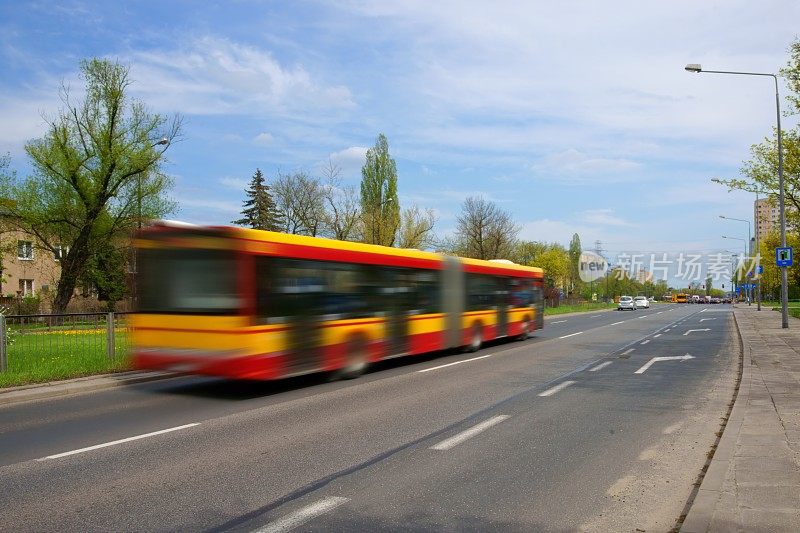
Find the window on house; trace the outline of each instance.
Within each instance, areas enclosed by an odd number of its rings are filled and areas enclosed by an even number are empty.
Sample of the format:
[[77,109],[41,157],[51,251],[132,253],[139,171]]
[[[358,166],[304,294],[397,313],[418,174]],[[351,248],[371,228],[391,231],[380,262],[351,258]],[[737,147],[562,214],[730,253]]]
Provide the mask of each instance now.
[[54,256],[55,261],[59,261],[66,256],[66,255],[69,251],[69,247],[67,246],[58,245],[55,247]]
[[33,249],[31,241],[24,241],[20,240],[18,243],[18,259],[31,260],[33,259]]
[[19,291],[23,297],[34,296],[34,280],[30,279],[19,279]]

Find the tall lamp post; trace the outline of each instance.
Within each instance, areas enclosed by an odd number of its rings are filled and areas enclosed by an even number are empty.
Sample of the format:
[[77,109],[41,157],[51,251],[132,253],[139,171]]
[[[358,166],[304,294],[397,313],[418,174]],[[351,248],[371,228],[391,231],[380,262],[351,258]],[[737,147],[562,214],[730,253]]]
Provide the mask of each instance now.
[[[722,238],[725,239],[736,240],[741,241],[744,243],[745,255],[743,256],[747,257],[747,242],[749,242],[742,238],[731,237],[725,236],[723,234]],[[750,293],[746,293],[749,303],[750,297]],[[749,291],[749,286],[747,290]]]
[[[141,172],[137,176],[137,227],[140,231],[142,227],[142,193],[141,189],[142,183]],[[164,137],[159,140],[151,145],[151,148],[154,148],[158,146],[165,146],[169,145],[170,141],[167,137]]]
[[[747,223],[748,227],[748,231],[747,246],[751,243],[751,228],[750,221],[743,219],[729,217],[722,215],[718,216],[723,219],[743,222]],[[759,292],[758,303],[758,309],[760,312],[760,294]],[[749,298],[748,305],[752,305],[752,298]],[[749,258],[750,254],[748,249],[748,253],[745,255]],[[756,270],[755,274],[758,275],[758,273]],[[752,295],[752,292],[749,293]]]
[[[686,64],[685,70],[695,73],[729,74],[734,75],[761,76],[772,77],[775,85],[775,96],[776,106],[777,128],[778,169],[779,179],[779,208],[781,243],[781,247],[786,247],[786,222],[785,213],[782,135],[780,120],[780,102],[778,80],[777,75],[770,73],[761,73],[730,71],[721,71],[703,70],[700,64]],[[782,318],[782,328],[786,329],[789,327],[788,318],[788,277],[786,267],[779,267],[781,272],[781,296]]]

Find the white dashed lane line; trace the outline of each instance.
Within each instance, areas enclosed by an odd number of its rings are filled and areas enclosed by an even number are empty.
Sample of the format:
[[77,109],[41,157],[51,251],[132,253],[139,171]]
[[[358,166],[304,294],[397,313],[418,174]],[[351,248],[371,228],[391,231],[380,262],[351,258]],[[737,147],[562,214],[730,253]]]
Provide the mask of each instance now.
[[286,516],[259,529],[253,531],[253,533],[282,533],[290,531],[316,517],[331,511],[350,500],[348,498],[338,497],[328,497],[298,510]]
[[509,418],[507,415],[498,415],[474,426],[431,447],[430,449],[443,451],[444,450],[448,450],[476,435]]
[[576,383],[576,381],[572,380],[567,380],[539,394],[538,396],[543,397],[547,397],[552,395]]
[[490,357],[495,354],[487,354],[485,355],[479,356],[463,360],[445,364],[433,367],[420,370],[416,371],[419,373],[423,373],[444,368],[456,365],[473,361],[483,359]]
[[606,367],[607,366],[612,364],[612,361],[606,361],[588,370],[591,372],[596,372]]
[[583,331],[579,331],[581,332],[577,332],[559,337],[559,339],[563,339],[574,336],[579,335],[583,333]]

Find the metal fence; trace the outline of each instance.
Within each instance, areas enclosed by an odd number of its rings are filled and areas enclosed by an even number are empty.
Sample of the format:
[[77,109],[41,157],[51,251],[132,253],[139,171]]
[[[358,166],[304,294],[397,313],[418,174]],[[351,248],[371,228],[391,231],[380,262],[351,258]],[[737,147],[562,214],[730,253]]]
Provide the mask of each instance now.
[[104,358],[113,360],[124,356],[128,351],[128,344],[130,339],[128,313],[73,313],[69,314],[0,315],[0,372],[29,370],[44,366],[88,367]]

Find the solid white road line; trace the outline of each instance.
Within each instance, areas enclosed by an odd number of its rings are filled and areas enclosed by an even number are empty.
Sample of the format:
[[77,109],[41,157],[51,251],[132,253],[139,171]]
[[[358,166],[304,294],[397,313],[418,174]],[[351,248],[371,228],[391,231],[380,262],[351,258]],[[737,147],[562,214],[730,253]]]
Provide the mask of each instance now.
[[600,370],[606,367],[607,366],[612,364],[612,361],[607,361],[605,362],[600,364],[589,370],[591,372],[595,372]]
[[642,345],[648,344],[650,342],[649,338],[648,340],[645,340],[640,343]]
[[287,532],[303,524],[313,518],[328,512],[345,503],[350,500],[348,498],[338,497],[327,497],[317,502],[302,508],[291,514],[254,531],[253,533],[282,533]]
[[567,320],[562,320],[558,321],[550,322],[550,324],[555,324],[567,322]]
[[44,461],[82,453],[115,445],[133,441],[149,437],[176,431],[187,428],[200,425],[200,423],[192,423],[136,436],[126,438],[101,444],[48,456],[43,458],[37,459],[37,461]]
[[559,339],[562,339],[578,335],[583,333],[583,331],[579,331],[581,332],[578,332],[566,335],[559,337]]
[[622,356],[627,355],[636,349],[634,348],[630,348],[620,354]]
[[658,333],[654,335],[654,338],[657,338],[661,336],[662,334],[660,333]]
[[416,371],[419,373],[422,373],[431,371],[452,366],[464,363],[486,358],[490,357],[495,354],[487,354],[485,355],[479,356],[467,359],[445,364],[433,367],[420,370]]
[[498,415],[474,426],[464,431],[433,446],[429,449],[440,450],[448,450],[470,438],[503,421],[511,417],[507,415]]
[[620,324],[626,321],[620,321],[610,324],[611,326]]
[[570,386],[577,382],[573,380],[567,380],[554,387],[551,388],[537,395],[541,397],[546,397],[556,393]]

